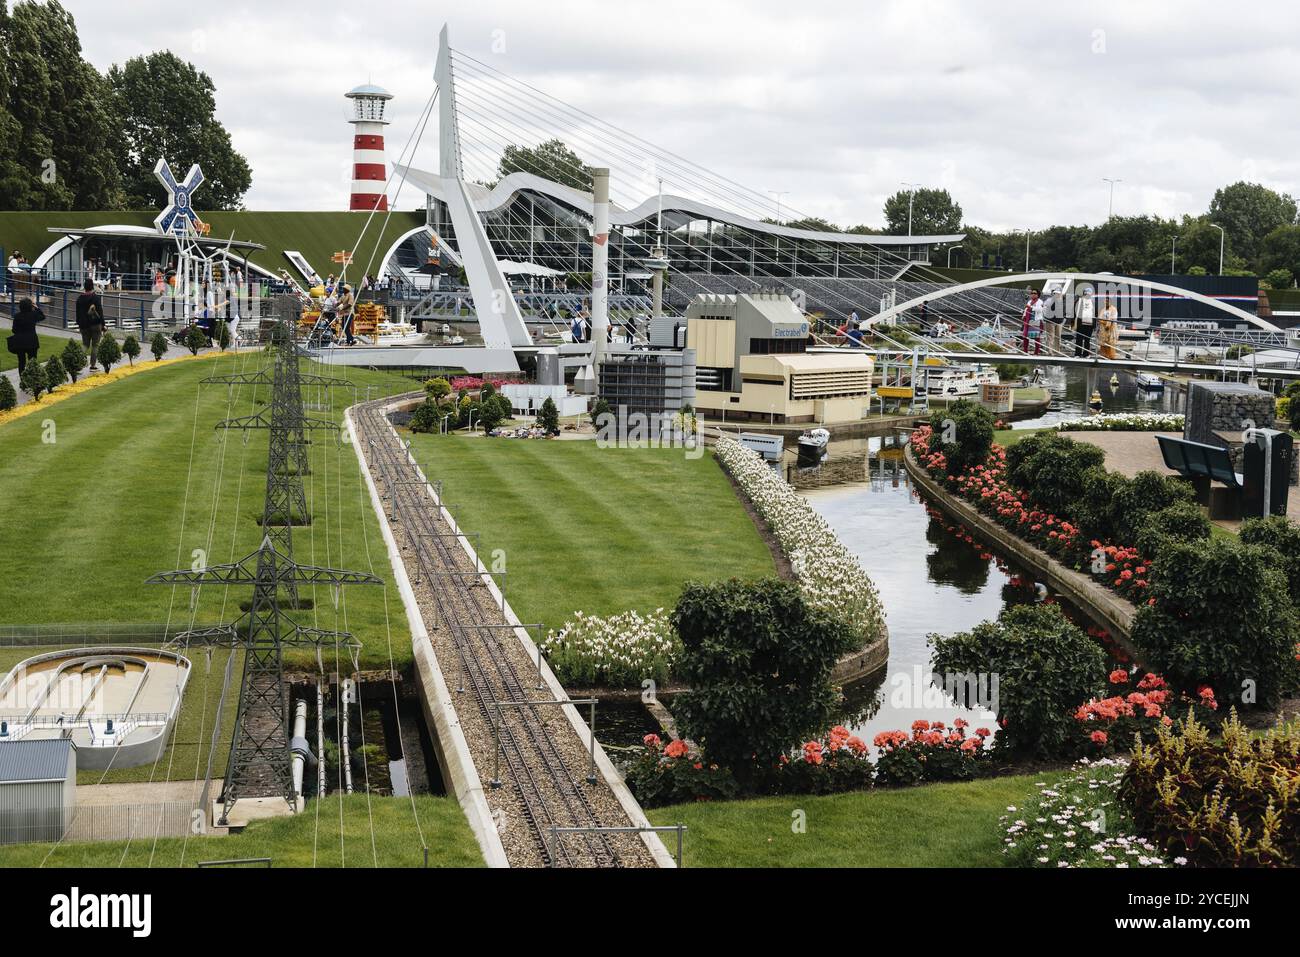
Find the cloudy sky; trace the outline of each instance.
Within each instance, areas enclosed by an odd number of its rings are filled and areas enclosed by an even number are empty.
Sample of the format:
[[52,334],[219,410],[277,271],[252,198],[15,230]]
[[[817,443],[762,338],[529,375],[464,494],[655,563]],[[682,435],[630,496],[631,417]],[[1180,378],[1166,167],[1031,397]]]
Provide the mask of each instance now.
[[[254,181],[245,203],[252,209],[346,209],[351,132],[344,91],[368,78],[394,92],[388,140],[390,160],[405,142],[431,92],[438,31],[448,17],[453,47],[767,197],[779,190],[784,207],[844,224],[882,224],[882,200],[905,182],[947,187],[964,208],[966,221],[995,228],[1037,228],[1055,223],[1097,223],[1107,216],[1108,177],[1117,177],[1114,212],[1178,215],[1205,211],[1215,188],[1242,178],[1300,194],[1300,130],[1294,122],[1300,79],[1300,21],[1291,2],[1105,2],[1072,4],[940,2],[711,0],[624,2],[486,0],[448,5],[388,0],[208,5],[211,12],[150,0],[63,0],[77,18],[86,57],[101,69],[144,51],[166,47],[213,76],[220,117],[253,167]],[[437,168],[436,134],[432,124],[422,140],[414,165]],[[410,209],[422,200],[407,189],[398,205]]]

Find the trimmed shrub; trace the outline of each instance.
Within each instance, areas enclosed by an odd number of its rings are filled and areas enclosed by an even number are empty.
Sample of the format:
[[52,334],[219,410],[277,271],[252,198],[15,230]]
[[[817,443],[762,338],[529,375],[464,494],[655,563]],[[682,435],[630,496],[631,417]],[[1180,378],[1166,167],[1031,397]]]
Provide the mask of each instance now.
[[440,377],[428,379],[424,384],[424,389],[427,395],[436,401],[450,395],[452,390],[450,384],[446,378]]
[[60,360],[64,370],[71,382],[75,383],[79,375],[84,369],[88,362],[88,356],[81,342],[75,339],[69,339],[61,353]]
[[1191,716],[1172,727],[1158,729],[1155,739],[1138,745],[1120,787],[1120,796],[1140,830],[1169,854],[1203,867],[1292,867],[1300,865],[1300,724],[1293,723],[1256,735],[1240,724],[1234,710],[1217,739]]
[[122,356],[122,349],[111,331],[105,330],[96,352],[96,356],[106,374],[110,371],[112,366],[118,362]]
[[208,339],[202,329],[197,325],[190,325],[185,332],[182,338],[182,344],[191,351],[192,355],[197,355],[200,349],[204,347],[208,344]]
[[1121,494],[1128,487],[1130,480],[1121,473],[1108,471],[1102,465],[1093,465],[1080,478],[1080,496],[1074,507],[1074,517],[1081,528],[1085,529],[1089,537],[1113,541],[1118,537],[1117,528],[1120,522],[1117,504]]
[[166,337],[160,332],[154,335],[151,340],[151,351],[156,361],[160,361],[166,353],[168,348]]
[[1193,501],[1180,501],[1145,516],[1133,539],[1134,543],[1140,554],[1147,556],[1156,556],[1171,544],[1201,541],[1211,538],[1211,524],[1203,509]]
[[[1056,604],[1015,606],[1005,610],[996,621],[985,621],[969,631],[947,636],[932,635],[930,639],[935,648],[934,669],[946,687],[958,689],[958,703],[970,707],[995,708],[1001,729],[996,746],[1012,751],[1050,757],[1065,753],[1072,735],[1075,708],[1103,688],[1106,676],[1104,651],[1081,629],[1072,623]],[[991,701],[970,701],[970,690],[985,683],[978,676],[987,676]]]
[[6,377],[0,375],[0,412],[8,411],[16,407],[17,403],[17,393],[11,381]]
[[992,448],[995,418],[991,411],[976,403],[961,399],[949,405],[941,421],[938,434],[942,440],[951,434],[953,441],[944,441],[941,448],[946,460],[946,471],[949,476],[959,476],[969,468],[986,463]]
[[1114,507],[1115,534],[1120,541],[1133,542],[1149,516],[1170,506],[1181,503],[1195,503],[1195,491],[1190,484],[1178,478],[1149,470],[1141,472],[1116,489]]
[[129,358],[129,364],[133,366],[134,358],[138,357],[141,352],[141,347],[137,338],[132,334],[128,334],[122,346],[122,352]]
[[537,420],[538,425],[549,435],[557,435],[560,431],[558,409],[552,398],[547,397],[540,408]]
[[1264,546],[1275,550],[1281,558],[1280,566],[1287,578],[1289,594],[1293,603],[1300,603],[1300,528],[1283,516],[1273,516],[1266,518],[1254,518],[1245,520],[1240,528],[1239,539],[1243,544]]
[[1295,617],[1285,577],[1274,549],[1219,539],[1190,543],[1172,543],[1155,558],[1151,577],[1150,602],[1139,609],[1131,637],[1146,654],[1147,664],[1183,690],[1210,686],[1225,699],[1271,706],[1293,682],[1295,670]]
[[1078,519],[1077,511],[1084,493],[1085,474],[1093,467],[1103,465],[1105,455],[1099,447],[1077,441],[1055,432],[1043,432],[1026,438],[1007,449],[1007,476],[1013,484],[1030,493],[1031,499],[1040,507],[1052,513]]
[[408,427],[412,432],[423,433],[431,433],[438,430],[441,416],[438,408],[432,400],[427,399],[413,411],[408,423]]
[[46,385],[47,391],[52,393],[60,385],[67,381],[67,376],[61,360],[61,356],[53,356],[45,363]]
[[29,394],[34,401],[38,401],[42,392],[46,391],[47,385],[47,380],[44,368],[39,362],[33,360],[28,363],[19,377],[19,384],[23,391]]
[[840,695],[829,681],[836,659],[857,644],[853,628],[806,603],[797,584],[774,578],[755,580],[686,584],[671,619],[683,646],[675,673],[691,689],[676,697],[673,710],[685,734],[695,741],[717,762],[731,769],[742,782],[751,780],[760,769],[769,768],[804,740],[829,726]]

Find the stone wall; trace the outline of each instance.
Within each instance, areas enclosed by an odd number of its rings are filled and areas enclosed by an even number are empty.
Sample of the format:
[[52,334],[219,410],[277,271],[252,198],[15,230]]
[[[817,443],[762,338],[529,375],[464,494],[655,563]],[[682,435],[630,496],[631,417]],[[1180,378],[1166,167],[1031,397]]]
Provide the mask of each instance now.
[[1240,433],[1251,424],[1257,428],[1273,428],[1276,402],[1272,394],[1259,388],[1237,383],[1193,382],[1188,397],[1184,436],[1186,440],[1227,448],[1232,444],[1217,433]]

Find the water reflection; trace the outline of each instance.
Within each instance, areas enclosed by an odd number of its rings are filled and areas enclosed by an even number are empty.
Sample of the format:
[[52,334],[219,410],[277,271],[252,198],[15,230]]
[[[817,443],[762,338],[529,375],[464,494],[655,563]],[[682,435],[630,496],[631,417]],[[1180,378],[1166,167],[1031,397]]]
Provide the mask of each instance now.
[[997,556],[986,544],[924,503],[914,490],[897,453],[897,439],[871,439],[867,481],[803,493],[856,555],[879,589],[890,634],[889,666],[878,677],[847,689],[841,722],[869,741],[879,731],[909,728],[917,719],[950,721],[962,716],[974,726],[994,726],[992,713],[961,707],[930,683],[931,653],[928,636],[964,631],[1014,605],[1056,598],[1032,575]]
[[[1172,413],[1184,411],[1185,394],[1170,385],[1160,392],[1140,388],[1134,374],[1124,371],[1054,366],[1045,368],[1046,384],[1052,399],[1048,412],[1037,418],[1014,423],[1013,428],[1034,428],[1088,415],[1088,401],[1094,390],[1101,394],[1104,413],[1135,412],[1158,413],[1165,412]],[[1112,385],[1112,374],[1118,380]]]

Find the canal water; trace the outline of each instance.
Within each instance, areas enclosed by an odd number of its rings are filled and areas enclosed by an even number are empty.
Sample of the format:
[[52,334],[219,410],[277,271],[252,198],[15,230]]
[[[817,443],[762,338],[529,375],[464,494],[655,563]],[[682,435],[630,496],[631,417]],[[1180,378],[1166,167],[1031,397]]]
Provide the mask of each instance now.
[[[1083,417],[1089,415],[1088,401],[1094,390],[1101,394],[1104,413],[1142,412],[1147,413],[1172,413],[1184,411],[1185,393],[1171,386],[1157,392],[1140,388],[1134,374],[1124,371],[1116,372],[1070,367],[1043,367],[1046,380],[1044,384],[1051,394],[1051,403],[1047,412],[1036,418],[1013,423],[1012,427],[1018,429],[1042,427],[1067,419]],[[1119,380],[1112,385],[1112,373]]]
[[[962,716],[974,727],[996,728],[991,713],[960,707],[930,681],[932,650],[928,636],[966,631],[1015,604],[1054,600],[1084,628],[1091,624],[1081,612],[1058,597],[1031,573],[1002,557],[924,501],[913,487],[903,465],[901,445],[888,438],[830,447],[830,456],[862,454],[864,444],[870,453],[861,482],[804,491],[804,495],[854,553],[876,585],[886,614],[890,647],[889,665],[881,675],[845,689],[846,703],[840,720],[869,742],[880,730],[909,730],[916,719],[946,722]],[[1093,387],[1084,370],[1058,371],[1047,382],[1055,397],[1054,408],[1039,420],[1017,425],[1031,427],[1086,414],[1086,403]],[[1112,392],[1108,381],[1101,383],[1109,411],[1175,411],[1174,399],[1143,399],[1130,379]]]

